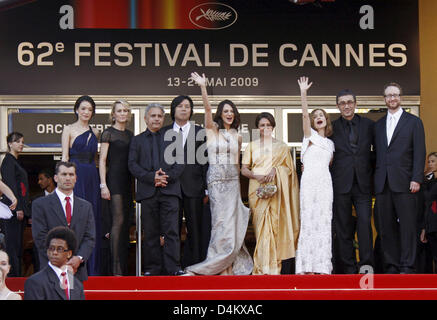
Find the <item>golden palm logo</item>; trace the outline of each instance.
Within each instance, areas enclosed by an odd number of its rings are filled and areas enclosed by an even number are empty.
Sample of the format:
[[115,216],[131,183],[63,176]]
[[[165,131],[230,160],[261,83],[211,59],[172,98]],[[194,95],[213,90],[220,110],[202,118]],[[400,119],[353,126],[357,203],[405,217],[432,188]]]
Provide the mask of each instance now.
[[210,9],[209,8],[206,12],[202,9],[199,10],[202,12],[202,15],[196,17],[195,20],[196,21],[201,20],[199,19],[204,18],[210,21],[223,21],[227,20],[231,17],[232,13],[230,12],[223,12]]
[[189,14],[189,18],[191,22],[198,27],[204,29],[223,29],[229,27],[236,22],[238,15],[234,8],[230,6],[220,3],[214,3],[204,3],[196,6],[192,8]]

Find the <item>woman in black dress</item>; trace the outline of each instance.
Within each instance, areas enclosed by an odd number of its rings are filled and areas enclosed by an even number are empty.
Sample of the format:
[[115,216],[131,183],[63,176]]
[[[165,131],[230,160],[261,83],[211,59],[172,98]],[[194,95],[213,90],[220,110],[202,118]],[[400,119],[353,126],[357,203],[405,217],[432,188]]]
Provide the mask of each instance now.
[[104,199],[109,200],[110,204],[109,206],[112,219],[112,223],[109,236],[110,242],[112,271],[113,275],[127,275],[127,261],[129,245],[129,220],[132,209],[133,198],[132,189],[132,178],[128,168],[128,160],[129,146],[133,133],[125,127],[131,117],[131,110],[129,104],[124,100],[117,100],[112,104],[111,116],[112,126],[103,131],[101,138],[101,145],[99,165],[101,196]]
[[13,192],[18,201],[16,208],[12,211],[13,215],[10,219],[2,221],[5,235],[6,250],[10,258],[11,270],[9,274],[10,277],[17,277],[21,276],[21,264],[24,226],[24,218],[30,218],[30,204],[28,178],[27,173],[22,166],[18,163],[17,158],[22,151],[24,146],[24,138],[22,134],[18,132],[12,132],[7,136],[8,152],[5,156],[0,169],[3,181]]
[[425,180],[422,186],[423,190],[424,204],[424,217],[422,225],[422,231],[420,237],[421,242],[426,243],[428,242],[430,247],[433,260],[437,265],[437,152],[433,152],[428,155],[427,168],[428,169],[426,175]]

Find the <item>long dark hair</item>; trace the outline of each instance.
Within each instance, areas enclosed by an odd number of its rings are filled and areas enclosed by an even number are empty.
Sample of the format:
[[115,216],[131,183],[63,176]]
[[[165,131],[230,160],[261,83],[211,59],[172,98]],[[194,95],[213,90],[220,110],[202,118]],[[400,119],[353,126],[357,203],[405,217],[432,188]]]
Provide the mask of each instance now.
[[237,108],[234,103],[230,100],[222,100],[218,105],[216,113],[213,120],[218,124],[220,130],[225,128],[221,117],[223,112],[224,106],[227,104],[231,106],[233,110],[234,114],[234,119],[231,125],[231,128],[238,130],[240,123],[240,115]]
[[92,107],[93,112],[92,115],[93,116],[95,115],[96,105],[94,101],[90,96],[85,95],[80,97],[76,100],[76,101],[74,105],[74,112],[76,116],[76,119],[78,119],[78,115],[77,111],[80,105],[83,101],[86,101],[90,103]]

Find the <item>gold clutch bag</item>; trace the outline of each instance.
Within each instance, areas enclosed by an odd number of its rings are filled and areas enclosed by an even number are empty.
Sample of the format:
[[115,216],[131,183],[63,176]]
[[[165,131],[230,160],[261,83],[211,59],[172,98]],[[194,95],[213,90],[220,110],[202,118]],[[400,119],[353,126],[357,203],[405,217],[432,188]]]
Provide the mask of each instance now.
[[257,197],[261,199],[267,199],[272,197],[277,191],[277,186],[274,184],[262,184],[257,188],[256,193]]

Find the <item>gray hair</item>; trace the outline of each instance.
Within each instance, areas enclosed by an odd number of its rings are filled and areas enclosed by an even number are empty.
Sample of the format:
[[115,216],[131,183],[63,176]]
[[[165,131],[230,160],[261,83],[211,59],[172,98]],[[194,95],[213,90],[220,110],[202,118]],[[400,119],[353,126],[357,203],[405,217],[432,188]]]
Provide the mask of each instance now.
[[162,113],[165,114],[165,110],[163,106],[161,104],[157,103],[150,103],[150,104],[146,106],[145,113],[146,117],[147,116],[149,111],[153,108],[157,108],[161,109]]

